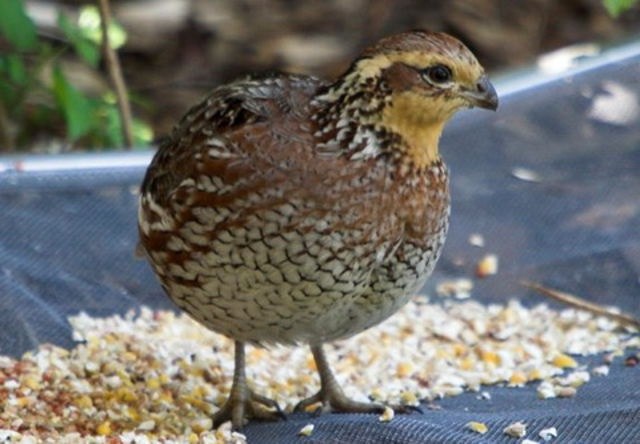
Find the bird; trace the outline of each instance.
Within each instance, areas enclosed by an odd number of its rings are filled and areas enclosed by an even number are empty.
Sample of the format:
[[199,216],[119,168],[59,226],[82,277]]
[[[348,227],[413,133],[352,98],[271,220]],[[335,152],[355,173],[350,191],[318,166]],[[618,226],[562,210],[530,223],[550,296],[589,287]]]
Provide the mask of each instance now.
[[250,418],[275,419],[283,414],[276,402],[250,389],[245,373],[245,344],[267,348],[274,345],[309,346],[320,377],[320,388],[314,395],[297,403],[296,411],[319,405],[323,412],[382,412],[385,405],[348,399],[338,382],[325,355],[324,344],[353,336],[385,320],[408,302],[422,287],[438,260],[448,231],[450,210],[449,173],[439,151],[439,140],[446,122],[460,109],[477,107],[496,111],[498,104],[497,92],[474,54],[458,39],[441,32],[414,30],[386,36],[362,51],[343,74],[330,81],[308,75],[274,72],[250,75],[214,88],[205,98],[186,112],[157,150],[142,181],[138,209],[139,245],[169,298],[203,326],[234,340],[234,372],[229,396],[213,416],[214,427],[230,420],[234,430],[244,427]]

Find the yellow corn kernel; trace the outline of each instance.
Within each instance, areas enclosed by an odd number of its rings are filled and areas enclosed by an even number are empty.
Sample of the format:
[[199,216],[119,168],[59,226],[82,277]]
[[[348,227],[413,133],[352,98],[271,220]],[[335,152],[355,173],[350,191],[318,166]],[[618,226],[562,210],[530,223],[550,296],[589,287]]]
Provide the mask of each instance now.
[[461,343],[455,343],[453,346],[453,353],[457,356],[461,356],[465,354],[468,350],[466,345]]
[[198,434],[192,432],[192,433],[189,434],[188,439],[189,444],[198,444],[199,440],[199,438]]
[[127,362],[131,362],[136,361],[137,357],[138,356],[134,353],[130,351],[128,351],[122,354],[122,359]]
[[160,388],[161,386],[160,378],[156,377],[152,378],[151,378],[146,381],[146,387],[150,390],[156,390]]
[[461,360],[459,364],[460,369],[465,370],[471,370],[475,365],[476,361],[472,358],[468,356]]
[[207,391],[205,386],[199,385],[192,390],[190,394],[192,396],[199,399],[203,398],[207,395]]
[[451,353],[448,349],[444,348],[440,348],[436,350],[436,357],[439,359],[448,359],[451,357]]
[[126,387],[121,387],[116,390],[116,396],[119,401],[127,403],[132,403],[137,402],[138,398],[135,392],[133,392],[130,388]]
[[535,380],[539,380],[543,378],[543,377],[542,373],[540,369],[534,369],[530,371],[528,375],[528,379],[532,381]]
[[194,397],[190,395],[185,395],[181,397],[183,401],[203,411],[208,411],[210,407],[208,403],[200,399]]
[[76,407],[83,409],[89,408],[93,406],[93,403],[92,398],[86,395],[82,395],[77,397],[76,397],[73,402]]
[[166,373],[165,375],[164,373],[159,376],[159,380],[162,385],[167,384],[170,382],[170,378]]
[[556,367],[563,368],[574,368],[578,365],[576,361],[571,357],[565,354],[557,354],[552,361],[552,365]]
[[191,424],[191,426],[192,430],[196,433],[201,433],[212,429],[213,424],[212,419],[207,417],[208,418],[202,418],[194,420]]
[[249,354],[248,358],[256,362],[263,359],[267,358],[268,355],[265,349],[259,348],[253,348],[249,353]]
[[33,400],[34,399],[26,396],[22,396],[24,397],[17,397],[15,401],[18,407],[22,408],[27,406],[31,404]]
[[112,433],[112,429],[110,421],[105,421],[98,425],[96,429],[96,433],[101,436],[107,436],[111,434]]
[[488,432],[488,427],[484,423],[473,421],[470,422],[465,425],[468,429],[472,431],[480,434],[484,434]]
[[482,361],[488,364],[497,365],[500,363],[500,359],[498,355],[494,352],[489,350],[481,350],[480,355]]
[[119,370],[119,365],[114,361],[110,361],[105,363],[102,369],[102,373],[107,374],[114,373]]
[[129,374],[123,369],[118,369],[116,373],[124,385],[130,386],[133,385]]
[[314,379],[312,375],[307,373],[303,374],[301,374],[298,378],[299,383],[302,385],[307,385],[312,383]]
[[317,371],[317,369],[315,361],[312,356],[309,356],[307,359],[306,364],[307,368],[312,371]]
[[322,404],[321,402],[317,402],[306,406],[304,410],[307,413],[313,413],[318,411],[318,409],[322,408]]
[[140,412],[135,408],[131,407],[128,407],[126,411],[127,414],[129,418],[135,422],[139,422],[141,418]]
[[385,406],[383,413],[379,416],[378,420],[381,422],[390,422],[394,417],[395,413],[393,409],[387,406]]
[[396,373],[398,377],[403,378],[408,376],[412,373],[413,369],[413,365],[409,362],[400,362],[396,367]]
[[512,385],[516,386],[525,384],[527,382],[527,378],[525,374],[521,371],[514,371],[509,379],[509,384]]
[[369,396],[372,401],[379,401],[383,399],[383,391],[379,388],[375,388],[370,391]]
[[405,405],[418,405],[419,403],[418,399],[415,393],[411,391],[405,390],[400,395],[401,403]]
[[33,375],[28,375],[23,378],[22,383],[25,386],[32,390],[36,390],[40,388],[40,383],[38,378],[37,378]]
[[159,401],[162,402],[170,403],[173,402],[174,398],[172,392],[168,390],[164,390],[160,395],[159,397]]

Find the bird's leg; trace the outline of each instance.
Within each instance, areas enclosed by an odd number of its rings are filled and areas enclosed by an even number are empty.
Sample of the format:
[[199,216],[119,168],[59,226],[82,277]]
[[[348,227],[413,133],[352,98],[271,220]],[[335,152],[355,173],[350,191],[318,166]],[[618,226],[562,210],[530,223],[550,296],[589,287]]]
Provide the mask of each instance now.
[[226,421],[231,420],[233,430],[237,430],[244,426],[248,418],[271,420],[286,418],[275,400],[256,394],[248,388],[246,379],[245,368],[245,356],[244,343],[239,341],[235,341],[235,364],[233,380],[231,390],[229,396],[219,411],[214,414],[213,419],[213,428],[216,428]]
[[295,407],[295,411],[304,411],[308,407],[321,402],[323,412],[330,412],[377,413],[381,413],[385,407],[381,404],[356,401],[347,397],[337,381],[330,367],[323,349],[321,345],[313,345],[311,349],[319,374],[321,383],[321,388],[316,394],[299,402]]

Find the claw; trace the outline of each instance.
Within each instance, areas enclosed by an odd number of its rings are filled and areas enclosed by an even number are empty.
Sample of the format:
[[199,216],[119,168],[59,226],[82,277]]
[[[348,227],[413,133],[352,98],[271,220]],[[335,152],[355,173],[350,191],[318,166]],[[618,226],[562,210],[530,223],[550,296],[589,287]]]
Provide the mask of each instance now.
[[235,365],[233,382],[229,396],[218,412],[214,414],[212,420],[214,429],[227,421],[231,421],[233,430],[239,430],[246,424],[249,418],[264,420],[269,420],[286,419],[286,416],[275,400],[266,397],[255,393],[247,387],[245,372],[245,365],[244,344],[236,340],[235,347]]
[[247,390],[246,400],[236,396],[232,393],[223,405],[219,411],[215,413],[212,419],[213,423],[213,428],[216,428],[225,422],[231,420],[233,430],[240,430],[247,422],[248,418],[271,421],[281,419],[286,419],[286,416],[275,400],[256,394],[249,390]]
[[373,413],[380,413],[384,411],[383,404],[354,401],[346,396],[334,376],[330,368],[323,350],[321,346],[312,346],[311,348],[321,380],[321,387],[319,391],[310,397],[299,402],[293,410],[297,412],[304,411],[309,407],[315,404],[321,403],[322,405],[318,410],[323,413],[334,412]]

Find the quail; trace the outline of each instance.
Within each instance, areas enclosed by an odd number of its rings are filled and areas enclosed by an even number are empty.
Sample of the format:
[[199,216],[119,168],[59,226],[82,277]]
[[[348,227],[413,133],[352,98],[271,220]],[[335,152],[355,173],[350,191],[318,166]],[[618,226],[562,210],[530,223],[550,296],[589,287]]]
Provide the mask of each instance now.
[[478,60],[460,41],[442,32],[412,31],[386,37],[364,50],[343,75],[331,82],[307,75],[276,73],[250,76],[218,87],[185,114],[155,154],[142,183],[138,214],[140,245],[168,296],[184,311],[210,329],[235,340],[235,368],[229,397],[212,418],[215,426],[230,419],[235,430],[243,426],[248,418],[271,418],[280,412],[276,402],[250,390],[245,377],[245,345],[309,345],[320,376],[320,391],[297,404],[299,410],[319,403],[326,412],[379,412],[383,405],[355,401],[345,396],[326,359],[323,344],[355,335],[387,319],[419,290],[435,266],[447,234],[450,205],[447,169],[437,149],[443,127],[456,111],[469,106],[497,110],[498,96]]

